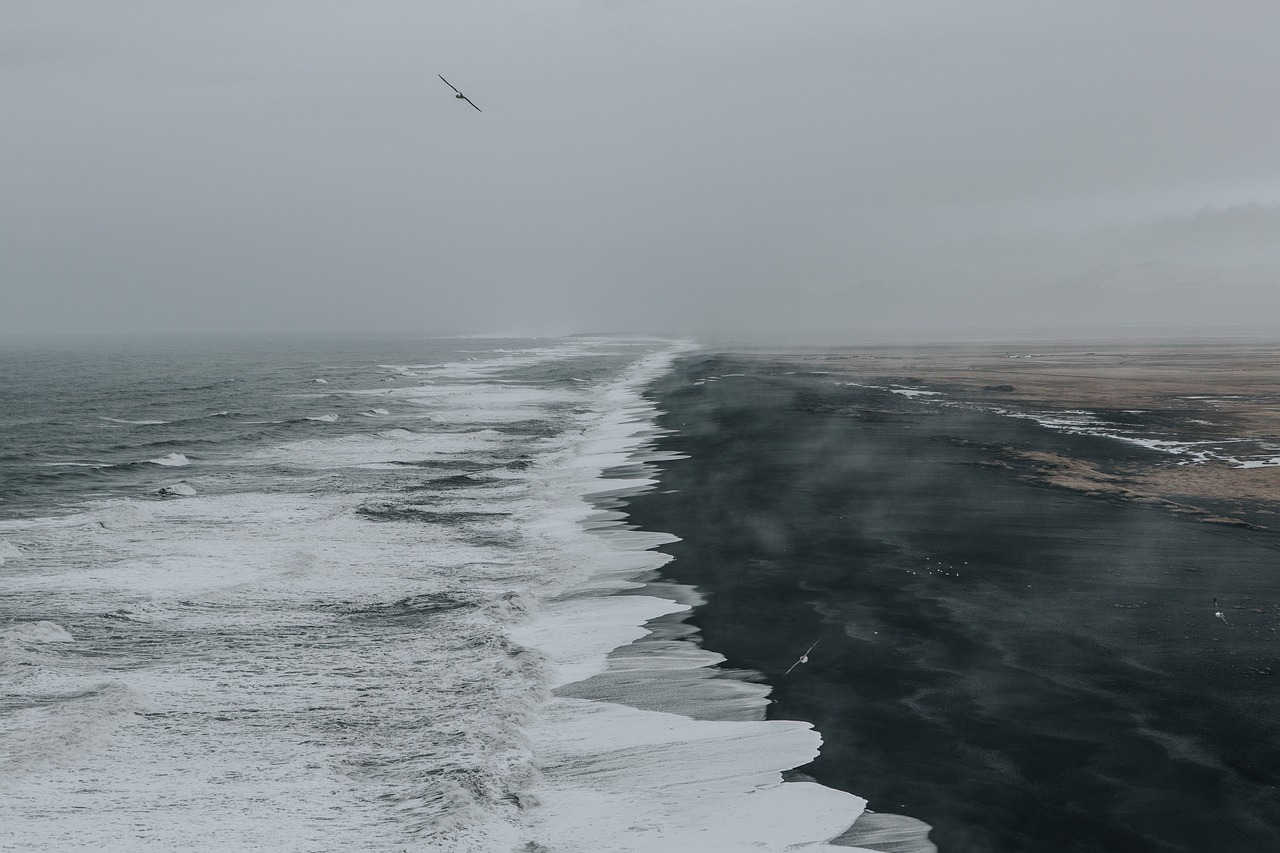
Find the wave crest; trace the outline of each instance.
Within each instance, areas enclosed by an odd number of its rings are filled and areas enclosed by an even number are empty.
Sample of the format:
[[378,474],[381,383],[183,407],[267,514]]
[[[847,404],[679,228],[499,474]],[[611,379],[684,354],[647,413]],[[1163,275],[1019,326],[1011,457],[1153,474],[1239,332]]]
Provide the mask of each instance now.
[[169,467],[178,467],[190,465],[190,461],[184,454],[175,452],[158,458],[147,460],[149,463]]
[[0,637],[9,642],[24,645],[52,643],[64,643],[75,642],[75,638],[63,626],[51,621],[42,620],[38,621],[19,623],[0,630]]

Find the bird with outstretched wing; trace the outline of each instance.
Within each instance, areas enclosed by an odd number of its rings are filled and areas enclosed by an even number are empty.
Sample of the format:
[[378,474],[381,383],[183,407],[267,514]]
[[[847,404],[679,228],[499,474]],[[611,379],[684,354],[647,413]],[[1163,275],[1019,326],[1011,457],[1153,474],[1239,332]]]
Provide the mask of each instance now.
[[442,81],[446,83],[455,93],[455,98],[463,100],[478,111],[482,111],[479,107],[441,75],[438,75]]
[[1214,616],[1224,622],[1229,627],[1231,623],[1226,618],[1215,596],[1213,602],[1215,611]]
[[814,642],[804,654],[784,672],[784,677],[801,664],[808,663],[810,654],[816,646],[820,640]]

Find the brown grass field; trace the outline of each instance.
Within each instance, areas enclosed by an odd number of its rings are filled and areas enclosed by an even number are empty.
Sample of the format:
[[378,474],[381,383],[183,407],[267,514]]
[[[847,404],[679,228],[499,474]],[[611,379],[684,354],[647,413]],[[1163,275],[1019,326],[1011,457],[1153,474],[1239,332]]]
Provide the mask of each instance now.
[[[798,369],[830,372],[834,379],[868,384],[914,386],[942,392],[947,399],[979,407],[1045,413],[1080,411],[1128,413],[1140,423],[1138,431],[1151,438],[1226,443],[1227,452],[1240,458],[1280,457],[1280,342],[1220,341],[1079,343],[843,348],[797,354],[761,353],[761,358],[799,360]],[[1246,468],[1217,460],[1187,464],[1187,457],[1163,455],[1149,462],[1106,471],[1090,460],[1010,447],[1001,449],[1004,461],[1043,481],[1065,488],[1163,504],[1174,511],[1192,513],[1209,522],[1271,526],[1280,522],[1280,465]]]

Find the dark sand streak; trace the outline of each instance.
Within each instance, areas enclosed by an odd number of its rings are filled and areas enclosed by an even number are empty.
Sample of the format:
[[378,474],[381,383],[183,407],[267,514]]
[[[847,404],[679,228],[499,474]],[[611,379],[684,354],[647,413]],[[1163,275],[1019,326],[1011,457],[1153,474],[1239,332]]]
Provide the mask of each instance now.
[[[868,797],[871,810],[911,815],[934,826],[931,838],[943,853],[998,851],[1280,851],[1280,716],[1276,712],[1280,610],[1280,537],[1270,530],[1214,525],[1105,489],[1065,489],[1036,474],[1042,454],[1085,462],[1098,472],[1136,470],[1160,461],[1153,451],[1105,438],[1066,434],[976,409],[933,407],[881,390],[846,386],[830,375],[803,373],[796,359],[691,357],[653,388],[670,434],[659,446],[691,457],[663,465],[661,490],[629,501],[633,524],[678,535],[664,577],[698,587],[708,600],[688,620],[730,667],[761,671],[775,688],[769,717],[812,721],[825,737],[822,755],[801,771],[822,783]],[[781,676],[817,636],[822,640],[809,663]],[[1214,617],[1213,596],[1224,602],[1231,625]],[[731,373],[749,374],[697,384],[697,380]]]

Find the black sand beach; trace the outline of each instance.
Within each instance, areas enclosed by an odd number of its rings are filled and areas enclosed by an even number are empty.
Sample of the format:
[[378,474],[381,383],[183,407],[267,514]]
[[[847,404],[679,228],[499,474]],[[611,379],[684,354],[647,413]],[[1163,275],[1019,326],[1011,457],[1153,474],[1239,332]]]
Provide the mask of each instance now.
[[[934,826],[930,838],[943,853],[1011,851],[1280,851],[1280,721],[1276,702],[1280,667],[1280,536],[1271,530],[1210,524],[1153,506],[1038,483],[996,446],[1085,457],[1101,470],[1144,461],[1153,451],[1114,440],[1054,432],[1032,422],[959,408],[934,407],[884,390],[847,386],[796,362],[699,356],[687,359],[652,389],[672,433],[659,444],[691,458],[665,464],[658,490],[629,501],[633,523],[680,536],[663,576],[697,586],[708,600],[690,616],[706,647],[726,655],[726,666],[757,670],[775,687],[769,717],[811,721],[825,738],[821,757],[797,773],[868,798],[871,810],[910,815]],[[815,640],[811,661],[783,674]]]

